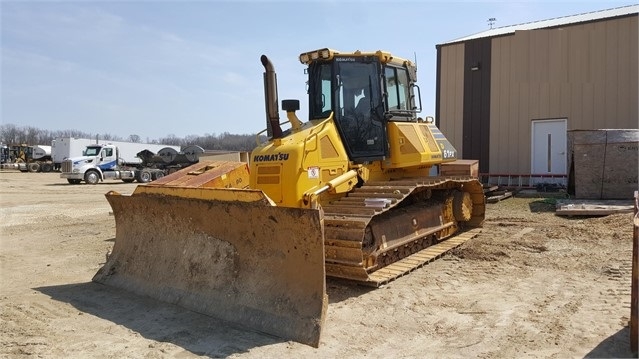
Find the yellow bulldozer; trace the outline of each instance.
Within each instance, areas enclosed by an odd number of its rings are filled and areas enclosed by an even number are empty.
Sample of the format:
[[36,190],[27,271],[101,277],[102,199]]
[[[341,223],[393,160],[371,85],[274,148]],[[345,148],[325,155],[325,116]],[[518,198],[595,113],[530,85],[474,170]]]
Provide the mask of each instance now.
[[299,100],[281,101],[288,120],[280,122],[275,68],[267,57],[263,57],[267,128],[257,136],[258,145],[252,152],[248,163],[203,161],[148,184],[139,185],[130,196],[112,192],[106,194],[116,220],[116,238],[112,254],[92,280],[166,301],[259,331],[318,347],[327,307],[326,276],[378,287],[419,267],[475,235],[484,221],[485,199],[481,183],[471,176],[439,177],[435,166],[457,159],[457,152],[430,118],[420,119],[421,101],[414,63],[383,51],[346,53],[326,48],[299,55],[308,77],[309,120],[303,123],[297,116]]

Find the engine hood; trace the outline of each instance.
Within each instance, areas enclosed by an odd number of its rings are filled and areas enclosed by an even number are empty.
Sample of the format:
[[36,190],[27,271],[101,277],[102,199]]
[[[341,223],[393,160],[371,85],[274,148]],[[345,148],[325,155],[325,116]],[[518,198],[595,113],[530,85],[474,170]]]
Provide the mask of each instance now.
[[74,166],[77,165],[84,163],[89,163],[93,162],[96,158],[95,156],[81,156],[77,157],[67,158],[65,160],[71,160]]

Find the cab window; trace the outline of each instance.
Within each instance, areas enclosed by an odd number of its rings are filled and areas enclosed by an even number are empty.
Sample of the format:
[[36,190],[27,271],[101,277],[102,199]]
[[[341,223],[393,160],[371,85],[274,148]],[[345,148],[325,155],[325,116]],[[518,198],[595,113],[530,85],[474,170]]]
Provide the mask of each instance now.
[[329,116],[333,108],[332,103],[332,99],[331,64],[312,64],[309,70],[310,82],[309,92],[310,96],[310,118],[314,119],[321,118],[325,118]]
[[87,147],[83,154],[86,156],[96,156],[100,153],[101,147]]
[[388,110],[392,112],[394,110],[406,111],[411,110],[409,102],[409,86],[408,75],[406,69],[391,67],[385,67],[385,80],[387,95],[387,100]]

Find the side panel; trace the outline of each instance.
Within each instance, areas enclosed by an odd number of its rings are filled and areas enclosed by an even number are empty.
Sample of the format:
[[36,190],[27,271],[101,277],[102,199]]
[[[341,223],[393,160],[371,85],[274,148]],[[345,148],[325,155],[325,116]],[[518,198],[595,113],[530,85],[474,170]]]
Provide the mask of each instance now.
[[421,126],[427,125],[408,122],[389,122],[387,125],[390,150],[390,163],[385,166],[389,168],[398,168],[414,166],[420,166],[436,164],[441,162],[441,152],[435,141],[429,131],[422,131]]
[[317,347],[327,305],[325,282],[322,213],[318,210],[306,210],[271,206],[262,202],[223,201],[147,194],[124,196],[115,193],[108,193],[107,198],[113,209],[116,223],[116,239],[113,251],[107,262],[94,277],[95,281],[168,302],[250,328]]
[[332,180],[348,171],[348,158],[334,123],[330,119],[325,121],[308,121],[300,131],[293,131],[290,135],[256,148],[252,151],[250,161],[250,188],[261,190],[278,205],[289,207],[304,207],[303,198],[308,191],[317,190]]

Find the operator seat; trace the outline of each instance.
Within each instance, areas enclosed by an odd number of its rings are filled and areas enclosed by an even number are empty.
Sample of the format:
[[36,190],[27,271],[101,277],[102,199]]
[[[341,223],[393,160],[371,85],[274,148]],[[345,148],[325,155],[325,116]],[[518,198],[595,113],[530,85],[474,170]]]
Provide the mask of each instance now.
[[366,89],[364,89],[364,97],[360,98],[354,110],[354,112],[358,115],[363,115],[365,116],[369,114],[371,107],[371,98]]

